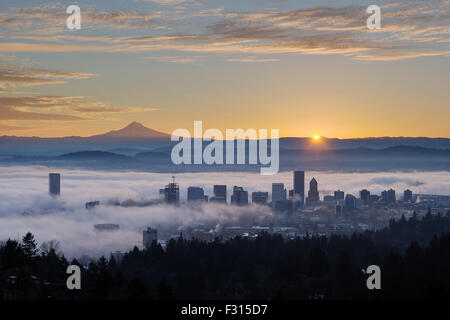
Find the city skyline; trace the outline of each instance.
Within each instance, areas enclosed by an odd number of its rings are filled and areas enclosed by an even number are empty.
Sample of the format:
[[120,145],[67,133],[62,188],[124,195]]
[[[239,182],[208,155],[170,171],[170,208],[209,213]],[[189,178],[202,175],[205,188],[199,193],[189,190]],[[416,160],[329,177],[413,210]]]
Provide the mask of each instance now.
[[[272,182],[272,192],[258,190],[251,193],[251,202],[249,200],[248,191],[245,190],[245,186],[233,186],[233,194],[231,194],[229,203],[226,194],[227,185],[213,184],[213,195],[206,195],[203,187],[190,185],[185,188],[187,196],[185,202],[180,202],[180,192],[181,186],[176,181],[176,176],[172,176],[172,182],[167,184],[164,188],[159,189],[159,198],[167,204],[179,206],[182,203],[192,203],[210,202],[240,205],[247,205],[251,203],[269,205],[270,204],[274,209],[277,201],[298,201],[302,207],[306,204],[307,207],[329,201],[337,201],[338,204],[344,200],[344,195],[349,195],[354,198],[361,200],[363,205],[371,204],[380,200],[385,203],[394,203],[399,199],[409,203],[415,201],[422,195],[419,193],[414,193],[409,189],[405,189],[403,193],[403,197],[397,197],[394,189],[385,190],[381,191],[379,196],[371,193],[370,190],[364,189],[358,191],[359,198],[355,197],[353,193],[348,193],[339,189],[332,191],[320,191],[318,187],[318,182],[313,176],[309,183],[308,197],[298,194],[295,189],[299,187],[300,180],[302,180],[304,185],[304,177],[305,171],[300,171],[296,170],[292,172],[294,183],[288,193],[283,182]],[[60,181],[61,177],[60,173],[49,173],[49,194],[53,196],[60,196]],[[99,204],[99,201],[91,201],[86,203],[86,209],[91,209]],[[223,202],[213,198],[223,198]],[[149,205],[158,204],[151,201]],[[271,195],[269,203],[269,194]],[[449,195],[441,197],[450,197]]]

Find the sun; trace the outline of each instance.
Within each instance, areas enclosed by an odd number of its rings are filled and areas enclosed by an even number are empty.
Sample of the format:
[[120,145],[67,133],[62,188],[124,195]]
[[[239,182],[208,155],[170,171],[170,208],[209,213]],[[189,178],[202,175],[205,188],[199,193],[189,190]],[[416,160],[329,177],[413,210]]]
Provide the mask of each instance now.
[[314,134],[313,139],[316,141],[320,140],[321,136],[319,135],[315,135]]

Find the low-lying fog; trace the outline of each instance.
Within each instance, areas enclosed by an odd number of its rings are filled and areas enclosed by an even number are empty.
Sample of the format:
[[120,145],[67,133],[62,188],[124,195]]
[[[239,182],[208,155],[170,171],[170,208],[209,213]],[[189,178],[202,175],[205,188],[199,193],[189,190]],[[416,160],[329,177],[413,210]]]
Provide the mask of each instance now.
[[[39,242],[57,239],[65,256],[72,257],[83,255],[109,255],[110,251],[131,249],[134,245],[141,246],[143,229],[147,227],[187,226],[205,223],[211,225],[234,224],[242,218],[253,217],[256,222],[273,214],[268,208],[249,206],[245,208],[215,205],[209,205],[193,208],[187,206],[173,207],[158,205],[147,207],[123,207],[102,205],[92,210],[85,210],[85,202],[97,200],[104,204],[113,201],[124,201],[130,199],[138,201],[157,199],[159,189],[172,180],[172,175],[168,174],[133,172],[112,172],[53,169],[45,167],[0,167],[0,241],[22,237],[26,232],[31,231]],[[396,189],[398,198],[407,187],[415,193],[450,195],[450,172],[347,173],[327,172],[305,172],[306,185],[304,189],[309,190],[309,180],[314,176],[318,182],[321,197],[338,189],[357,195],[363,187],[378,195],[382,190],[391,188]],[[228,202],[233,185],[242,186],[249,191],[249,200],[253,191],[271,191],[272,182],[283,182],[288,190],[292,188],[292,172],[286,172],[271,176],[262,176],[257,173],[188,173],[176,174],[176,180],[180,185],[180,201],[186,202],[187,186],[202,186],[205,190],[205,194],[211,196],[213,184],[226,184],[228,188]],[[61,172],[61,196],[55,199],[48,195],[48,172]],[[92,226],[97,223],[120,223],[120,230],[115,232],[95,232]]]

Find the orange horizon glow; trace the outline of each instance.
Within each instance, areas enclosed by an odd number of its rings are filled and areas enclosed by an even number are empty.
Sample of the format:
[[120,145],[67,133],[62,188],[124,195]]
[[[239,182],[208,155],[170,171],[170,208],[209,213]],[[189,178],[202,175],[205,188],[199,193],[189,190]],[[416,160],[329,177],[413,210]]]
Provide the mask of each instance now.
[[[119,124],[103,123],[95,126],[89,125],[76,125],[76,127],[69,126],[65,126],[37,128],[30,128],[29,130],[11,131],[4,131],[0,130],[0,136],[32,137],[47,138],[59,138],[75,136],[80,137],[88,137],[122,129],[127,126],[130,122],[122,122]],[[449,139],[449,137],[440,136],[400,135],[390,135],[386,134],[382,135],[363,135],[359,136],[343,134],[343,135],[335,134],[337,135],[331,134],[326,136],[317,134],[310,135],[306,134],[300,134],[290,133],[292,130],[286,130],[284,134],[281,128],[280,131],[280,138],[297,138],[310,139],[315,145],[325,143],[329,139],[366,139],[389,138],[423,138],[423,137],[440,139]],[[154,126],[143,121],[142,123],[145,127],[170,135],[176,129]],[[187,124],[185,128],[192,131],[192,124]],[[204,130],[211,128],[209,126],[204,128]],[[226,129],[218,128],[224,132]]]

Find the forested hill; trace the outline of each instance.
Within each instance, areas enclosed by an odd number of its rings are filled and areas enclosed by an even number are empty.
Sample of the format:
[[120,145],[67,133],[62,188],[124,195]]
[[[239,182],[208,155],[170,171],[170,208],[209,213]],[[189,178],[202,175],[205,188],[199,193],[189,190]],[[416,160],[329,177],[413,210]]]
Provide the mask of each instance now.
[[[165,250],[155,243],[147,250],[132,249],[118,264],[114,259],[108,260],[104,258],[90,264],[82,276],[82,290],[69,291],[65,288],[67,260],[57,255],[52,245],[45,244],[40,253],[31,233],[27,234],[21,243],[10,240],[0,246],[0,297],[8,298],[103,299],[307,299],[394,299],[421,298],[450,298],[450,212],[443,215],[427,215],[421,219],[414,217],[409,220],[392,221],[386,229],[379,231],[370,231],[352,236],[310,237],[287,240],[278,235],[262,233],[255,241],[239,237],[226,241],[207,242],[180,239],[169,241]],[[381,267],[382,290],[368,290],[366,286],[367,275],[361,271],[374,263]],[[71,264],[79,264],[75,259]]]

